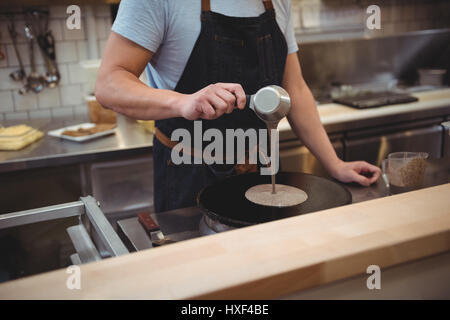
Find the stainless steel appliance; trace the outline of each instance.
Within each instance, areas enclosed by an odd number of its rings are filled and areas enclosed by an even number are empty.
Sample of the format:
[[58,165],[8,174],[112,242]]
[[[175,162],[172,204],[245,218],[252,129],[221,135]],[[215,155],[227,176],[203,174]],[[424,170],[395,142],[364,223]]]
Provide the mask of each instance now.
[[[280,163],[282,171],[297,172],[301,172],[313,174],[320,176],[328,176],[327,172],[311,152],[297,139],[294,140],[280,141]],[[336,134],[334,135],[330,135],[329,137],[338,157],[342,159],[344,158],[343,134]]]
[[351,107],[359,109],[363,109],[383,106],[387,105],[400,104],[418,101],[418,98],[405,93],[401,93],[390,91],[383,91],[377,92],[370,91],[366,92],[362,92],[354,95],[347,96],[343,96],[338,98],[333,99],[334,102],[350,106]]
[[422,121],[398,125],[380,127],[372,129],[362,130],[347,133],[344,142],[345,153],[344,160],[349,161],[364,160],[381,167],[382,160],[390,153],[404,151],[419,152],[427,152],[431,158],[441,158],[442,136],[443,129],[439,119],[433,119]]
[[445,157],[450,157],[450,121],[448,121],[442,123],[443,131],[443,145],[442,156]]
[[[276,176],[277,182],[281,185],[296,187],[305,192],[307,196],[307,200],[298,204],[287,206],[280,206],[279,202],[268,205],[259,204],[249,200],[246,196],[246,192],[252,187],[270,183],[270,177],[266,175],[261,175],[256,172],[232,176],[208,186],[201,190],[196,198],[199,209],[204,215],[201,227],[201,233],[206,235],[227,230],[231,227],[238,228],[295,216],[345,205],[352,202],[352,197],[349,191],[342,185],[332,180],[305,173],[293,172],[278,172]],[[205,228],[206,232],[202,233]]]
[[450,29],[411,32],[399,35],[369,38],[361,38],[343,41],[339,40],[322,42],[302,43],[299,55],[302,66],[303,76],[313,92],[316,99],[322,102],[331,101],[331,92],[337,84],[354,85],[371,84],[381,85],[393,81],[398,81],[409,86],[417,85],[418,78],[418,69],[426,68],[441,69],[447,70],[447,76],[444,80],[444,86],[449,84],[448,72],[450,65],[449,45],[450,41]]
[[[17,212],[0,215],[0,230],[39,222],[76,216],[79,217],[79,224],[69,227],[67,231],[71,239],[76,252],[70,257],[73,264],[79,264],[97,261],[103,258],[122,255],[129,253],[129,252],[113,228],[100,209],[98,200],[90,196],[85,197],[81,197],[79,201],[57,205]],[[106,254],[102,254],[98,248],[99,244],[106,252]],[[95,245],[93,239],[97,239],[99,243]]]

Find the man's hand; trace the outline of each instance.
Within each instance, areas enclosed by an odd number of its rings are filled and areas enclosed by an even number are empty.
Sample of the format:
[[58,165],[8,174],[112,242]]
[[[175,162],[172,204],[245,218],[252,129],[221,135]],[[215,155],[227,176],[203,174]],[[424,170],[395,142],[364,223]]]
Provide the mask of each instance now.
[[193,94],[187,95],[181,95],[177,102],[177,106],[181,115],[188,120],[205,119],[209,120],[218,118],[225,113],[231,113],[234,108],[244,109],[246,102],[246,98],[244,90],[240,84],[228,83],[218,83],[207,86]]
[[330,171],[333,177],[341,181],[346,183],[351,182],[356,182],[364,186],[368,186],[373,183],[378,179],[381,174],[381,169],[364,161],[345,162],[340,160]]

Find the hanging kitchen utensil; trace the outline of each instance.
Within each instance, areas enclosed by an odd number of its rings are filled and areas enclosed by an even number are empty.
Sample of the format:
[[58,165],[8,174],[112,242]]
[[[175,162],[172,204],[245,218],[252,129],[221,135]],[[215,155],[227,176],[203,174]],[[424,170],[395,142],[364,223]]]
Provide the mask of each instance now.
[[40,75],[38,73],[36,68],[34,50],[34,36],[30,25],[27,24],[25,28],[25,34],[28,39],[30,59],[31,71],[27,78],[27,85],[28,89],[34,91],[32,92],[38,93],[42,91],[45,83],[45,79]]
[[[5,54],[1,49],[1,46],[0,49],[0,61],[6,59],[6,55]],[[2,35],[0,31],[0,38],[1,40],[1,35]]]
[[51,88],[57,86],[60,80],[60,75],[56,61],[55,47],[54,42],[54,38],[50,30],[45,35],[41,35],[38,39],[40,48],[43,55],[46,66],[47,71],[45,77],[47,86]]
[[262,175],[258,173],[250,173],[231,177],[204,188],[199,194],[197,198],[197,203],[209,221],[217,222],[221,224],[233,227],[241,227],[299,215],[349,204],[353,201],[350,193],[346,188],[335,182],[325,178],[303,173],[279,172],[276,177],[278,183],[298,188],[306,192],[308,197],[306,201],[301,204],[289,207],[275,207],[260,205],[249,201],[245,196],[246,191],[253,186],[257,185],[270,183],[270,176]]
[[46,72],[44,77],[46,86],[52,88],[56,87],[60,80],[60,74],[56,63],[55,44],[54,38],[52,34],[51,30],[48,29],[48,25],[49,15],[48,11],[36,11],[28,12],[26,14],[28,20],[33,26],[33,30],[43,58],[46,68]]
[[8,27],[8,31],[12,40],[13,46],[17,59],[19,63],[19,70],[13,71],[15,72],[10,73],[10,78],[14,80],[15,81],[21,81],[25,79],[26,79],[26,75],[22,59],[17,47],[17,38],[18,34],[15,28],[14,20],[14,16],[9,16]]

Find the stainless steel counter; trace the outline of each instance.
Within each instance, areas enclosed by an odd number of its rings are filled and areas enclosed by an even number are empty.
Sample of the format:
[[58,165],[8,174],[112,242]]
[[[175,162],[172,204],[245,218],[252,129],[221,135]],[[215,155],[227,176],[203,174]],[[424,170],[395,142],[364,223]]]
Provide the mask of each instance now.
[[[69,141],[48,136],[47,131],[56,129],[71,125],[79,124],[81,120],[58,120],[60,121],[41,120],[27,121],[28,125],[40,130],[44,133],[44,137],[40,140],[18,151],[0,151],[0,173],[10,171],[80,163],[89,161],[110,159],[113,156],[119,153],[123,156],[140,154],[151,151],[153,143],[153,136],[133,120],[118,116],[118,129],[116,134],[83,143]],[[15,123],[3,123],[4,127]]]
[[[450,182],[450,157],[427,160],[427,168],[425,174],[423,189],[425,188],[443,184]],[[388,196],[389,192],[386,187],[384,182],[381,178],[375,183],[368,188],[355,184],[345,184],[345,187],[352,193],[353,203],[365,201]]]
[[[37,168],[109,159],[115,154],[120,154],[124,156],[142,153],[151,151],[153,137],[134,121],[119,115],[118,120],[118,133],[114,135],[83,143],[73,142],[46,136],[42,139],[19,151],[0,151],[0,172]],[[358,110],[335,104],[321,105],[318,109],[325,128],[329,134],[346,132],[350,130],[358,130],[390,123],[409,122],[414,122],[420,119],[427,119],[439,125],[450,114],[449,89],[423,93],[419,97],[419,102],[405,105],[399,105],[363,110]],[[26,121],[28,124],[44,132],[70,125],[81,123],[81,120],[61,120],[57,121],[43,120]],[[286,120],[280,123],[280,141],[296,139]],[[4,127],[15,123],[3,122]]]

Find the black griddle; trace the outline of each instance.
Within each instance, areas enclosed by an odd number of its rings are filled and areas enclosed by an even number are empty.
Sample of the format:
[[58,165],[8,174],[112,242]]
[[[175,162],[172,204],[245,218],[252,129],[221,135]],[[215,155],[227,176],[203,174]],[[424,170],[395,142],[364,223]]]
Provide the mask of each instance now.
[[300,188],[307,193],[308,199],[304,202],[296,206],[280,208],[255,204],[246,199],[245,192],[251,187],[260,184],[271,184],[271,177],[262,175],[258,173],[250,173],[227,178],[210,186],[205,187],[199,194],[197,198],[197,203],[204,213],[212,219],[221,223],[234,227],[241,227],[290,217],[349,204],[353,201],[350,193],[346,188],[331,180],[308,174],[302,173],[281,172],[276,175],[276,183],[288,185]]
[[333,99],[333,103],[334,102],[342,104],[355,108],[362,109],[378,107],[388,105],[407,103],[418,101],[417,98],[408,94],[389,91],[383,91],[381,92],[362,92],[356,95],[350,96],[345,96]]

